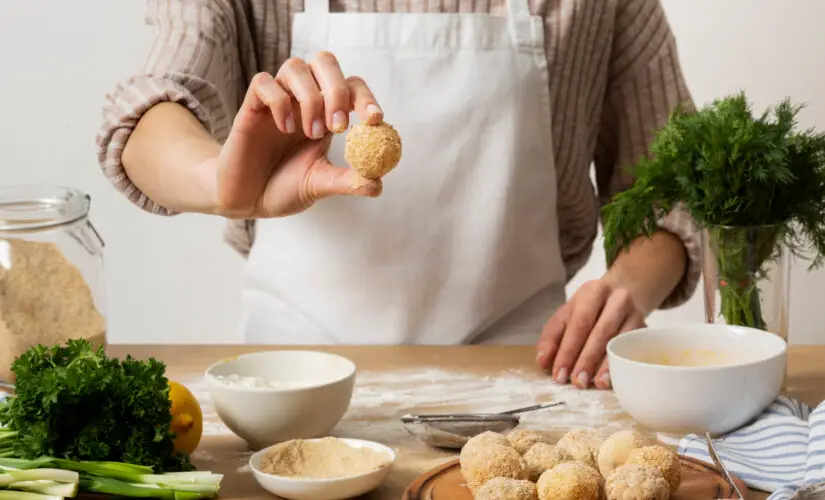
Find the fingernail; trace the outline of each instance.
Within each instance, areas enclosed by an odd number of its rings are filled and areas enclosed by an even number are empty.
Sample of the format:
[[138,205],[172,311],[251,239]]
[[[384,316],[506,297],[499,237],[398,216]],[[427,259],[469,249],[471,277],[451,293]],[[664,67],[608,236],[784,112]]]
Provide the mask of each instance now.
[[343,133],[346,129],[347,116],[343,111],[339,111],[333,114],[332,132],[337,133]]
[[587,388],[589,385],[590,380],[589,375],[587,372],[583,371],[578,374],[577,379],[578,385],[582,388]]
[[366,109],[367,113],[367,115],[371,118],[381,114],[382,110],[375,104],[369,104]]
[[610,374],[609,372],[605,372],[600,378],[601,382],[604,384],[607,389],[611,388],[611,379]]
[[285,125],[287,132],[291,134],[295,132],[295,122],[294,117],[292,114],[288,114],[285,120]]
[[319,139],[323,138],[324,134],[325,126],[322,120],[315,120],[312,125],[312,139]]
[[568,381],[568,370],[565,368],[561,368],[563,369],[560,369],[556,377],[556,382],[560,384],[566,384]]

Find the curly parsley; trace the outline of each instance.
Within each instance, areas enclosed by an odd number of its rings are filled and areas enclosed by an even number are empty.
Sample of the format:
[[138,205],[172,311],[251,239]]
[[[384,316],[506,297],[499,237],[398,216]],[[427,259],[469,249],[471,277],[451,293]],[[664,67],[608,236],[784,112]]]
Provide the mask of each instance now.
[[158,472],[192,470],[188,457],[174,452],[168,383],[163,363],[154,359],[143,361],[128,357],[124,360],[106,357],[103,347],[95,347],[87,340],[70,340],[66,345],[34,346],[16,360],[11,368],[16,377],[16,394],[0,407],[0,423],[17,432],[12,447],[15,457],[29,459],[45,456],[74,460],[107,461],[149,466]]

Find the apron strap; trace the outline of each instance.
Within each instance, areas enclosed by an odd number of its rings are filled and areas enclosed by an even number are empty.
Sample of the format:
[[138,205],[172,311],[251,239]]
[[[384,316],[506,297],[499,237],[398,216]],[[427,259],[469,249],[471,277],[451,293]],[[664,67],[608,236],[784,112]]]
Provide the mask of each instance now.
[[531,16],[530,7],[530,0],[506,0],[507,9],[508,13],[511,18],[528,18]]
[[534,25],[530,9],[530,0],[506,0],[509,25],[512,38],[517,47],[531,47],[536,43]]
[[304,0],[304,12],[309,13],[329,13],[329,0]]

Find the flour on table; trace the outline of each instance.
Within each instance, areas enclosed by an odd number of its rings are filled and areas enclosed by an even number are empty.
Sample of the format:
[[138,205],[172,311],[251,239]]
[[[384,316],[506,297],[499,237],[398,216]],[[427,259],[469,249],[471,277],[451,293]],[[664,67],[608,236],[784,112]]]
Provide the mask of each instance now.
[[630,421],[621,408],[613,393],[605,391],[582,391],[569,386],[563,386],[540,374],[516,370],[506,371],[494,376],[430,368],[395,372],[362,372],[357,375],[356,389],[345,421],[377,421],[389,419],[396,421],[403,415],[419,413],[495,413],[542,402],[563,401],[565,405],[522,414],[520,427],[565,431],[572,428],[589,427],[610,431],[610,427],[625,426]]
[[[572,428],[592,427],[607,433],[632,426],[631,420],[626,416],[612,393],[604,391],[581,391],[570,386],[559,385],[546,376],[519,370],[506,371],[494,376],[429,367],[400,371],[358,372],[351,406],[335,433],[342,434],[351,431],[368,439],[370,430],[388,432],[388,426],[393,434],[406,432],[398,419],[403,415],[414,413],[478,412],[492,413],[549,401],[564,401],[565,405],[521,415],[520,428],[536,428],[561,434]],[[216,415],[206,384],[201,377],[182,381],[198,399],[203,409],[204,435],[225,435],[231,433]]]

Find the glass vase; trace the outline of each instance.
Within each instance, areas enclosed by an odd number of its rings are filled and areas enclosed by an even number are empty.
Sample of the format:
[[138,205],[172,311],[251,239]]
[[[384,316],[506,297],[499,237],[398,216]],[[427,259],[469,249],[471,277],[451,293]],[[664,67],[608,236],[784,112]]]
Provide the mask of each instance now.
[[782,243],[783,231],[774,226],[740,227],[716,226],[704,229],[702,258],[706,322],[742,326],[764,330],[778,335],[787,342],[789,329],[790,253]]

